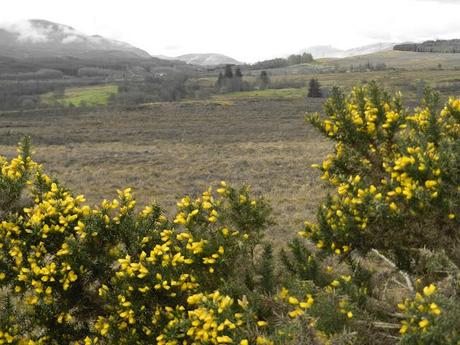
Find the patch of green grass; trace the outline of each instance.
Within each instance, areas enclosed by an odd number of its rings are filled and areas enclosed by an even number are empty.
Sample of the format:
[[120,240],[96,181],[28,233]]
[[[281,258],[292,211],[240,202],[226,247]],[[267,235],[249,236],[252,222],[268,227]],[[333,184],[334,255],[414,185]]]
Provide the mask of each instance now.
[[107,84],[105,85],[100,85],[80,87],[74,87],[66,89],[63,96],[58,97],[53,93],[48,93],[43,96],[43,101],[48,104],[54,104],[56,103],[64,105],[69,105],[80,106],[84,104],[91,106],[107,105],[109,99],[111,95],[117,93],[117,86],[113,84]]

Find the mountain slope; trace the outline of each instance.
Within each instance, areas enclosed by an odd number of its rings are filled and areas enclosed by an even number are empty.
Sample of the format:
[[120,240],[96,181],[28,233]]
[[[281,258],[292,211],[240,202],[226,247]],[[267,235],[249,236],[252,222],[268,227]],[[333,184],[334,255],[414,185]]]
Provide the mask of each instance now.
[[7,25],[0,25],[0,55],[15,58],[26,58],[73,57],[86,59],[106,57],[104,58],[121,59],[133,58],[140,59],[151,58],[148,53],[127,43],[109,39],[96,35],[90,36],[84,34],[69,26],[55,23],[46,20],[34,19]]
[[391,42],[382,42],[380,43],[372,44],[349,49],[345,50],[339,49],[332,46],[314,46],[306,49],[301,52],[311,53],[315,59],[320,58],[342,58],[354,56],[370,54],[378,52],[392,50],[395,44]]
[[[343,58],[331,58],[321,59],[320,62],[326,66],[334,66],[344,68],[348,68],[351,66],[365,66],[369,64],[373,65],[384,64],[389,68],[399,68],[415,70],[418,69],[435,69],[439,68],[439,63],[449,73],[448,69],[460,68],[460,54],[430,53],[430,54],[419,52],[404,51],[388,50],[365,55],[360,55]],[[439,74],[441,72],[436,70],[435,74]]]
[[204,66],[218,65],[229,64],[242,64],[235,59],[228,56],[221,54],[209,53],[207,54],[187,54],[179,56],[174,59],[186,62],[186,63]]
[[319,58],[334,57],[343,57],[341,56],[343,52],[343,51],[332,46],[323,45],[319,45],[317,46],[313,46],[303,50],[300,52],[303,53],[303,52],[310,53],[315,59]]

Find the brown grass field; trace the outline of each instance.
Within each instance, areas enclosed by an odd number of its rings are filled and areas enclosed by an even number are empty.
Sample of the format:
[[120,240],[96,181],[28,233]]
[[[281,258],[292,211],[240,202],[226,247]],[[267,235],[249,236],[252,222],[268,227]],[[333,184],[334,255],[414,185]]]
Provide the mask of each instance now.
[[323,100],[307,100],[302,98],[286,100],[251,99],[234,101],[198,101],[152,104],[136,110],[101,110],[78,114],[16,114],[0,116],[1,154],[14,155],[15,146],[22,133],[31,135],[34,143],[35,159],[43,164],[47,170],[76,192],[85,194],[89,202],[94,203],[106,198],[114,198],[116,189],[133,186],[140,204],[157,201],[170,212],[174,210],[175,200],[185,194],[197,194],[221,180],[225,180],[235,185],[250,184],[255,192],[267,198],[273,206],[276,224],[270,231],[270,237],[283,240],[294,235],[300,228],[304,220],[313,216],[318,202],[324,193],[316,171],[310,168],[311,164],[320,160],[330,148],[330,144],[322,138],[304,119],[305,112],[320,110]]

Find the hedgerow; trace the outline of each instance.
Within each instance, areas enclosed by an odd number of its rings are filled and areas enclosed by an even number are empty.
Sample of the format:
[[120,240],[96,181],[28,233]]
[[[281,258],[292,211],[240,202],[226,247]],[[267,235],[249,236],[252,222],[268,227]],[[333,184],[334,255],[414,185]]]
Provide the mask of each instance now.
[[0,158],[0,344],[397,344],[458,344],[460,340],[459,277],[459,240],[460,100],[450,99],[442,110],[438,109],[436,94],[428,90],[423,104],[414,111],[404,109],[400,95],[391,96],[373,83],[355,88],[348,97],[336,88],[325,106],[325,116],[309,116],[310,122],[335,143],[335,151],[318,166],[330,194],[319,206],[316,221],[305,222],[305,227],[278,256],[264,235],[272,223],[270,205],[262,198],[255,198],[248,187],[234,188],[224,182],[198,196],[186,196],[178,201],[176,214],[168,216],[159,205],[137,206],[131,188],[118,191],[116,197],[93,206],[48,175],[31,157],[30,139],[26,138],[20,143],[18,156],[12,159]]

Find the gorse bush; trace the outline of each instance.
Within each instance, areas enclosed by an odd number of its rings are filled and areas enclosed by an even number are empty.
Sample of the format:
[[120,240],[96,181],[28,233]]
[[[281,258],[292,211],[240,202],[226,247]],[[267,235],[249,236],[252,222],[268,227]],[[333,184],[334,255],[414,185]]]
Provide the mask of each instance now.
[[311,122],[336,143],[335,153],[329,156],[319,167],[323,173],[322,178],[337,190],[320,208],[317,224],[307,225],[304,235],[316,243],[317,247],[339,255],[355,250],[366,252],[374,248],[394,257],[399,268],[416,273],[419,251],[424,248],[435,250],[444,249],[451,260],[458,266],[460,258],[457,248],[460,240],[459,223],[458,218],[460,210],[459,170],[460,166],[460,101],[451,99],[441,112],[437,112],[437,95],[427,92],[425,103],[413,114],[408,114],[404,109],[399,95],[392,97],[380,90],[374,83],[367,87],[354,89],[350,97],[346,98],[336,89],[324,108],[328,118],[322,121],[316,116],[311,118]]
[[[0,343],[93,343],[97,342],[126,344],[143,343],[173,344],[178,343],[227,343],[233,341],[269,343],[262,334],[264,323],[254,314],[246,300],[238,301],[226,294],[246,293],[242,277],[254,269],[252,263],[253,251],[268,223],[268,207],[262,199],[252,199],[247,189],[235,190],[222,183],[215,196],[208,190],[197,200],[186,196],[178,204],[178,214],[172,219],[168,219],[157,205],[148,206],[139,212],[135,211],[135,202],[130,189],[118,192],[118,197],[111,201],[105,200],[94,209],[87,206],[82,196],[75,196],[44,173],[30,158],[28,140],[21,145],[21,154],[10,162],[3,161],[2,177],[5,181],[2,193],[10,196],[2,205],[2,222],[0,226],[0,283],[4,290]],[[16,212],[13,206],[19,203],[21,197],[28,197],[27,206]],[[238,331],[242,323],[246,329]]]
[[334,152],[318,165],[330,194],[318,207],[317,221],[308,223],[278,256],[264,235],[272,223],[269,206],[263,198],[254,198],[247,187],[236,189],[223,182],[214,190],[209,189],[198,197],[186,196],[178,201],[176,214],[168,217],[158,205],[138,206],[130,189],[120,190],[114,200],[104,200],[97,206],[88,206],[83,196],[74,194],[48,175],[31,159],[29,139],[22,140],[17,158],[0,160],[0,344],[281,344],[458,344],[460,340],[459,277],[459,227],[460,101],[452,99],[439,111],[435,93],[427,91],[424,104],[413,112],[404,109],[399,95],[391,96],[373,84],[357,88],[347,97],[335,88],[325,107],[326,117],[312,116],[309,120],[336,144]]
[[[314,165],[322,171],[321,178],[334,190],[319,207],[317,222],[307,224],[301,235],[313,243],[322,255],[335,256],[347,263],[354,273],[353,278],[365,296],[358,304],[370,319],[393,322],[395,316],[403,318],[401,332],[403,344],[458,344],[459,317],[452,318],[459,310],[453,306],[458,302],[458,269],[460,262],[459,250],[460,180],[460,100],[451,99],[439,112],[437,94],[427,88],[424,103],[412,113],[403,108],[400,94],[391,96],[372,83],[364,87],[356,87],[347,98],[336,88],[325,105],[326,119],[316,115],[309,117],[310,122],[335,143],[335,150],[319,165]],[[370,251],[403,273],[406,293],[414,295],[413,280],[418,279],[429,286],[424,289],[426,295],[417,294],[414,302],[406,302],[403,316],[385,308],[380,292],[372,291],[372,275],[361,269],[357,270],[356,262]],[[437,304],[427,298],[436,288],[433,281],[441,281],[450,297]],[[373,324],[391,328],[391,324],[377,324]],[[379,299],[378,310],[373,305]]]

